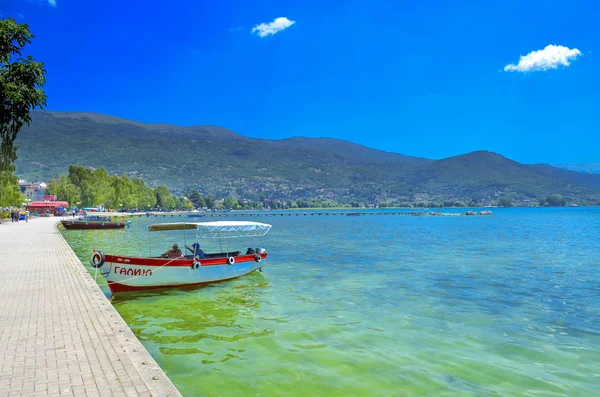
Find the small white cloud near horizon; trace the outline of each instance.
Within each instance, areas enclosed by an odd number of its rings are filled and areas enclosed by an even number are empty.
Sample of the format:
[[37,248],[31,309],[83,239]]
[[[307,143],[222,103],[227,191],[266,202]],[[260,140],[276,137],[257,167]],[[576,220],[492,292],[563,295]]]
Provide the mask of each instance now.
[[509,64],[504,67],[504,72],[518,72],[541,71],[558,68],[559,64],[566,67],[570,65],[569,61],[575,59],[582,54],[580,50],[576,48],[570,49],[570,48],[558,45],[549,45],[541,50],[533,51],[526,55],[520,57],[518,64]]
[[57,3],[56,0],[48,0],[48,4],[51,6],[56,7]]
[[296,22],[285,17],[277,17],[273,22],[267,23],[262,23],[256,26],[252,29],[252,33],[256,32],[259,37],[263,38],[270,35],[273,35],[283,30],[288,28]]

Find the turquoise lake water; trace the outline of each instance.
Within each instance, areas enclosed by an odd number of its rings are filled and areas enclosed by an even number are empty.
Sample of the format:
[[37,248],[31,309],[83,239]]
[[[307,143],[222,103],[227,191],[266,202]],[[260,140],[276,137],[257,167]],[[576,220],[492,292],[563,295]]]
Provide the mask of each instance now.
[[[380,215],[352,217],[340,216],[269,216],[201,219],[210,220],[250,220],[273,224],[273,229],[267,236],[249,241],[229,242],[231,249],[265,246],[270,254],[263,272],[202,288],[117,295],[112,303],[184,396],[599,396],[600,379],[600,208],[566,208],[562,209],[494,209],[493,216],[431,217]],[[149,238],[145,228],[149,223],[185,221],[189,218],[150,218],[134,218],[130,230],[92,231],[66,231],[62,233],[87,267],[92,247],[108,253],[147,255]],[[174,240],[182,244],[181,233],[152,234],[153,253],[166,251]],[[218,249],[215,241],[203,243],[205,250]],[[109,293],[100,275],[98,282]]]

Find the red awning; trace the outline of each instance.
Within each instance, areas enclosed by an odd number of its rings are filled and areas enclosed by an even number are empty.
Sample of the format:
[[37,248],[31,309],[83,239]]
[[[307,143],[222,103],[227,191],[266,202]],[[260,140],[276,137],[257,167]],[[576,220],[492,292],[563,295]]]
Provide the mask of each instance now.
[[36,208],[55,207],[65,207],[65,208],[69,206],[68,202],[62,201],[50,201],[46,202],[38,201],[37,202],[33,202],[28,204],[27,207],[30,208]]

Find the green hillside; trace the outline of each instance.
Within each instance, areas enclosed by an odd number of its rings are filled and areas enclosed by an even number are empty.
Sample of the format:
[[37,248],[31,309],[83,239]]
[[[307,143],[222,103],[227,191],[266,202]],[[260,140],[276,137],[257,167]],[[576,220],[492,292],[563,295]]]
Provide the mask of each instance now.
[[583,173],[600,174],[600,163],[562,163],[558,164],[552,164],[552,166],[559,168],[578,172]]
[[595,201],[600,197],[600,175],[585,175],[548,166],[524,165],[489,152],[478,152],[436,161],[377,150],[338,139],[296,137],[280,140],[268,140],[247,138],[221,127],[211,126],[183,127],[159,124],[145,124],[92,113],[34,112],[31,126],[22,130],[17,141],[19,158],[16,164],[19,177],[28,180],[47,180],[67,172],[69,164],[106,168],[109,172],[144,178],[151,187],[164,183],[176,191],[185,192],[192,188],[219,196],[229,195],[256,198],[260,195],[277,199],[293,199],[301,197],[329,198],[342,202],[359,201],[372,202],[388,199],[407,201],[421,200],[468,199],[492,200],[504,195],[519,199],[542,197],[553,194],[560,194],[571,200]]
[[443,195],[453,195],[459,197],[482,197],[491,199],[495,197],[504,196],[533,199],[555,194],[571,198],[587,198],[591,200],[596,197],[600,188],[600,177],[580,174],[575,172],[558,169],[548,165],[525,165],[491,152],[478,151],[433,162],[425,167],[418,169],[411,177],[410,182],[426,187],[428,191],[433,191]]

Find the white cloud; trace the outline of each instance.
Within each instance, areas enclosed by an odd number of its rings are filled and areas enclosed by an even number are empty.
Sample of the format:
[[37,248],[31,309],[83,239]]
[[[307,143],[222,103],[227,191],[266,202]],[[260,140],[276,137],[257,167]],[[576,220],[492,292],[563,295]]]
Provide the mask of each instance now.
[[550,69],[556,69],[560,65],[567,66],[571,65],[569,61],[577,58],[582,53],[577,48],[571,49],[570,48],[558,45],[548,45],[542,50],[533,51],[526,55],[521,57],[517,65],[509,64],[504,67],[504,71],[516,72],[543,71]]
[[56,0],[48,0],[48,4],[54,7],[56,7],[57,3]]
[[258,36],[265,37],[269,35],[273,35],[280,31],[286,29],[296,23],[295,22],[285,17],[280,17],[269,23],[262,23],[256,26],[252,29],[252,33],[257,32]]

